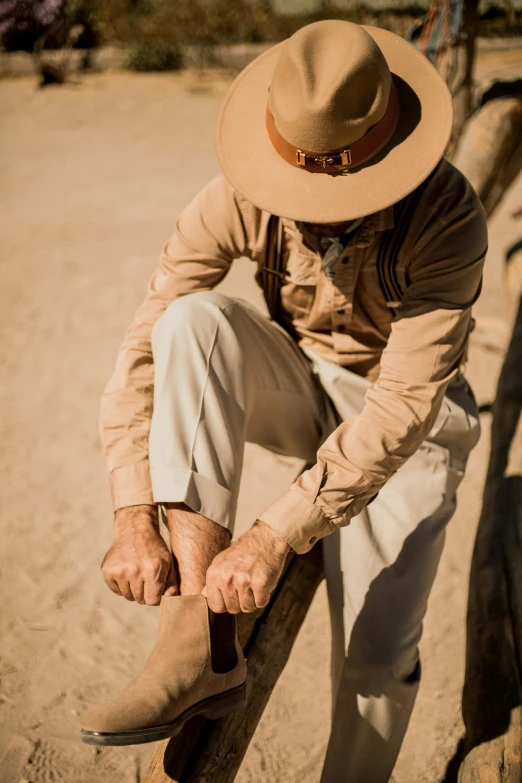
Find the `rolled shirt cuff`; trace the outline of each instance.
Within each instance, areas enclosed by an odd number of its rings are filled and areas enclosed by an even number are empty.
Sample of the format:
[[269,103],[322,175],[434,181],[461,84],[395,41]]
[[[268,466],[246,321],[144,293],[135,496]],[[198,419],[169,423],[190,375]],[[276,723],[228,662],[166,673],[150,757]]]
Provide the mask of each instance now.
[[155,505],[154,501],[150,476],[150,469],[148,460],[134,464],[121,466],[113,470],[110,476],[110,484],[113,509],[116,512],[119,508],[137,505]]
[[318,507],[309,501],[295,489],[290,488],[261,514],[258,519],[268,524],[285,539],[291,548],[299,554],[303,554],[309,551],[318,540],[337,530],[337,526],[329,521]]

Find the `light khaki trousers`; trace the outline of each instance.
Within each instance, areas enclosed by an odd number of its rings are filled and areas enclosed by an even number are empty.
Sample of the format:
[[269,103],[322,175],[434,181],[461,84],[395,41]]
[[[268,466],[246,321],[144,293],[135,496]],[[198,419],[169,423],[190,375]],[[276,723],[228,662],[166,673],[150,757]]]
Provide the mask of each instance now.
[[[478,410],[466,380],[461,375],[451,384],[431,436],[381,490],[376,499],[345,528],[323,540],[333,638],[332,655],[333,713],[331,736],[321,779],[322,783],[384,783],[390,778],[410,717],[421,676],[418,649],[427,602],[444,544],[445,528],[455,509],[455,492],[463,476],[467,456],[479,437]],[[306,356],[288,335],[247,304],[211,291],[184,296],[170,305],[154,327],[155,398],[150,440],[151,473],[156,503],[184,502],[192,509],[233,531],[245,441],[255,442],[274,451],[314,462],[317,448],[339,422],[361,412],[369,382],[309,352]]]

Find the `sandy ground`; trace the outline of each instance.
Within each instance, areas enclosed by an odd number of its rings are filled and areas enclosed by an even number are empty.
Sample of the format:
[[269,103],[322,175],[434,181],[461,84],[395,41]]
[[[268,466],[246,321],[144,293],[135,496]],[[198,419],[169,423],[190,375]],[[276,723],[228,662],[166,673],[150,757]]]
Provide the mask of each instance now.
[[[37,92],[31,79],[0,82],[1,212],[0,356],[2,571],[0,682],[0,783],[55,783],[135,783],[142,779],[153,747],[99,750],[80,745],[78,735],[82,711],[120,689],[142,665],[153,643],[158,610],[129,604],[111,594],[102,581],[98,566],[111,539],[110,496],[97,433],[98,402],[124,331],[142,297],[148,277],[179,210],[218,169],[213,150],[213,126],[227,80],[213,76],[113,74],[88,77],[79,85]],[[488,449],[488,414],[483,416],[484,432],[459,495],[459,510],[448,531],[447,545],[429,608],[422,645],[424,677],[410,730],[394,774],[395,783],[436,783],[445,780],[445,770],[463,733],[459,707],[463,682],[468,572]],[[240,783],[318,781],[329,725],[329,627],[324,587],[319,592],[237,777]],[[481,404],[492,401],[505,338],[502,253],[522,232],[508,214],[522,203],[522,177],[518,178],[493,221],[484,295],[477,307],[478,328],[473,338],[468,373]],[[253,448],[248,451],[238,523],[243,526],[291,481],[297,465]],[[238,262],[222,288],[260,303],[249,261]]]

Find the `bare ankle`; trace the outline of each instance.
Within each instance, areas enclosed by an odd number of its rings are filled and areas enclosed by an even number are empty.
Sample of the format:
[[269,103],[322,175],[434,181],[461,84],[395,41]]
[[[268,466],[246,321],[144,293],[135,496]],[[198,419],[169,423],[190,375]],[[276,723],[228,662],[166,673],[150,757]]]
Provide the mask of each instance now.
[[182,595],[188,595],[201,593],[205,585],[207,570],[217,554],[230,545],[230,532],[222,526],[203,516],[194,512],[182,503],[166,504],[167,519],[173,555],[177,567],[179,588]]

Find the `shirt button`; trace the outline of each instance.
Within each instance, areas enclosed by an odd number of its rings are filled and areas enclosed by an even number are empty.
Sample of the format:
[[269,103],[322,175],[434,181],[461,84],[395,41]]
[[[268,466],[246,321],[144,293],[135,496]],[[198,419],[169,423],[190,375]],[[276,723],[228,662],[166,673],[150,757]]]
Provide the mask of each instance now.
[[349,260],[348,258],[343,258],[342,260],[342,264],[347,264]]
[[314,536],[310,538],[309,543],[311,545],[312,545],[317,541],[317,537],[315,536]]
[[345,330],[345,326],[343,324],[339,324],[337,327],[337,330],[340,332],[344,332]]

